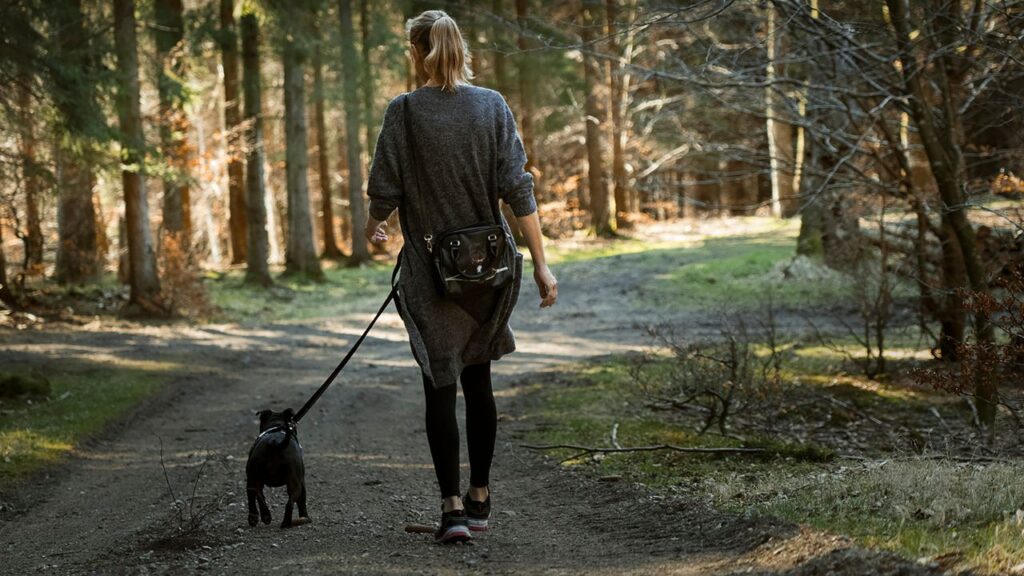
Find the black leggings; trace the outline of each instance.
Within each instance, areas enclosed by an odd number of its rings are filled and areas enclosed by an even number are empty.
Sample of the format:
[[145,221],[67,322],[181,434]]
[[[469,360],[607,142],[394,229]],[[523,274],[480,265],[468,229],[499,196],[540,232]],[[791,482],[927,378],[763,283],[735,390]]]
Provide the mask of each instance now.
[[[483,488],[489,484],[489,474],[495,443],[497,418],[490,373],[490,362],[465,366],[460,376],[466,407],[467,442],[471,474],[470,485]],[[456,385],[435,389],[431,380],[424,376],[424,388],[426,399],[426,432],[442,498],[460,495],[459,445],[460,441],[456,412]]]

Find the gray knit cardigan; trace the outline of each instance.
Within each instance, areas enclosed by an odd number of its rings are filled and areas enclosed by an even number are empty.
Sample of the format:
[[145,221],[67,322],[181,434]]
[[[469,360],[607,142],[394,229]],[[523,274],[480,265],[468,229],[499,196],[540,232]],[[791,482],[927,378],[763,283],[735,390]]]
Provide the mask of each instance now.
[[[407,330],[412,352],[425,377],[437,388],[455,384],[464,366],[494,360],[515,350],[515,338],[507,322],[517,299],[522,278],[522,255],[517,255],[514,282],[508,287],[471,301],[455,302],[442,299],[436,292],[424,235],[483,222],[493,222],[499,199],[509,205],[517,218],[536,211],[532,175],[524,170],[526,157],[511,110],[499,92],[465,84],[453,92],[426,86],[392,100],[386,110],[368,179],[369,213],[376,220],[386,220],[397,207],[405,241],[398,284],[398,309]],[[409,106],[410,126],[418,168],[414,173],[403,120],[404,106]],[[508,225],[498,212],[502,224],[508,231]]]

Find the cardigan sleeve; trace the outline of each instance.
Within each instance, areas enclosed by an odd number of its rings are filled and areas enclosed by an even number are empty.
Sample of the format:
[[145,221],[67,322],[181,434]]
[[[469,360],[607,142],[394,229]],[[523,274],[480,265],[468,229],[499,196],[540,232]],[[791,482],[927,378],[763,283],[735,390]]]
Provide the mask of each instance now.
[[372,218],[381,221],[386,220],[400,204],[403,194],[403,184],[401,170],[401,151],[405,145],[404,126],[402,119],[404,95],[393,99],[387,107],[379,134],[368,178],[367,193],[370,199],[369,213]]
[[527,159],[523,144],[518,133],[513,114],[506,101],[501,96],[500,111],[501,118],[498,124],[498,193],[500,198],[509,205],[517,218],[528,215],[538,210],[535,199],[533,175],[524,169]]

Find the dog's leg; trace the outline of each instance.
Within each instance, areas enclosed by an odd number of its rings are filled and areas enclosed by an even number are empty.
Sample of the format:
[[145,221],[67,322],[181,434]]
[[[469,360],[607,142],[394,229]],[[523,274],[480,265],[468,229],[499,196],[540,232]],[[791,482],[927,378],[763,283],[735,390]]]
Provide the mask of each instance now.
[[292,517],[293,512],[293,508],[295,501],[293,498],[292,494],[289,494],[284,514],[284,518],[280,527],[283,529],[285,528],[289,528],[293,526]]
[[[302,481],[292,475],[287,482],[287,489],[288,497],[281,528],[288,528],[303,522],[293,523],[293,508],[296,503],[301,502],[302,492]],[[300,516],[302,516],[301,512],[304,506],[300,504]]]
[[247,487],[248,521],[250,526],[253,527],[257,526],[259,519],[256,506],[257,494],[259,490],[254,484],[248,484]]
[[304,480],[301,484],[301,493],[297,503],[298,507],[299,517],[300,522],[304,523],[309,521],[309,517],[307,512],[306,503],[306,497],[307,495]]
[[271,523],[271,514],[266,502],[263,490],[263,486],[259,485],[256,492],[256,496],[259,506],[261,519],[265,525]]

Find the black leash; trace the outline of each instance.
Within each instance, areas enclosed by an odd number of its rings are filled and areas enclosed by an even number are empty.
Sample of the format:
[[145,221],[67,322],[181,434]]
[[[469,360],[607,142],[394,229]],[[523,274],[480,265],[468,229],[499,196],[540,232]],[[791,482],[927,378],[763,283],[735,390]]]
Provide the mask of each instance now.
[[[330,386],[346,365],[367,336],[377,320],[396,296],[397,292],[397,285],[394,278],[398,274],[399,266],[397,263],[392,275],[391,288],[385,300],[372,320],[359,338],[338,365],[318,389],[306,402],[293,418],[293,422],[298,422],[318,400],[326,390]],[[401,251],[398,258],[400,264]]]

